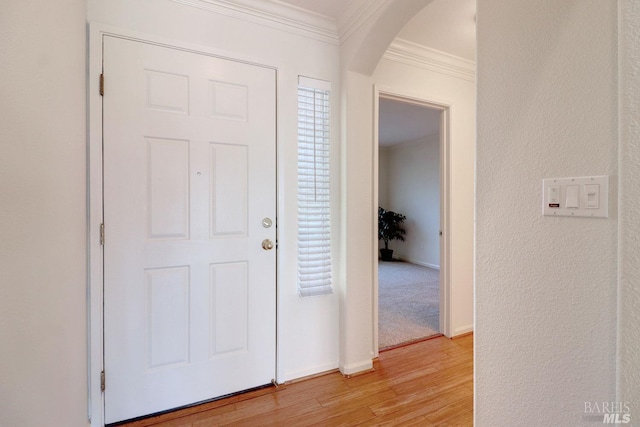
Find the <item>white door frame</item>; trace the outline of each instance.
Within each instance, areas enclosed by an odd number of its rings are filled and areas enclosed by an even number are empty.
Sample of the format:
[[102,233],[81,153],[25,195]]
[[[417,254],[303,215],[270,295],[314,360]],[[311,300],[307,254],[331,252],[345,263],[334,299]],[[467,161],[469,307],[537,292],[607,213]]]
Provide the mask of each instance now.
[[[104,412],[104,394],[101,389],[101,377],[104,366],[103,281],[103,249],[101,243],[101,225],[103,221],[103,175],[102,138],[103,121],[102,100],[100,93],[100,77],[103,65],[103,36],[111,36],[173,48],[271,69],[276,72],[276,101],[278,97],[277,89],[278,71],[277,67],[262,64],[249,58],[231,58],[224,52],[208,47],[181,42],[97,23],[90,23],[88,33],[88,54],[87,99],[88,105],[87,182],[88,190],[87,199],[88,219],[87,242],[87,322],[88,382],[87,386],[88,400],[87,414],[92,427],[101,427],[105,425]],[[279,315],[276,305],[276,382],[280,382],[281,373],[279,355],[280,349],[277,337],[280,326]],[[280,261],[280,253],[276,252],[276,302],[279,294],[279,277],[277,265]],[[276,129],[276,170],[278,169],[278,135]],[[278,198],[280,189],[279,178],[276,171],[276,197]],[[276,199],[276,219],[278,212],[278,203]],[[108,80],[104,88],[108,91]],[[276,123],[278,115],[276,102]]]
[[442,233],[440,243],[440,332],[447,337],[451,337],[450,253],[450,124],[452,107],[450,103],[440,101],[418,98],[412,95],[374,85],[373,152],[373,172],[372,176],[373,200],[372,212],[373,218],[373,228],[372,232],[373,244],[372,262],[373,266],[373,335],[374,339],[373,348],[374,357],[378,357],[379,353],[378,326],[378,303],[379,283],[377,263],[378,255],[377,211],[379,203],[379,99],[383,98],[408,103],[441,111],[440,136],[440,229]]

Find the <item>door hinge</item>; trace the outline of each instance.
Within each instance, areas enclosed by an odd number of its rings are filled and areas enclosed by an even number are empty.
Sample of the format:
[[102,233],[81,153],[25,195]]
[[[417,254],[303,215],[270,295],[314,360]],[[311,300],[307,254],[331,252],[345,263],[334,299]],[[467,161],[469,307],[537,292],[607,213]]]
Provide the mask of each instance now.
[[103,246],[104,246],[105,240],[105,227],[103,222],[101,225],[100,223],[100,245]]
[[100,375],[101,387],[101,391],[105,391],[105,372],[103,371],[102,370]]
[[100,74],[100,80],[99,87],[100,95],[103,96],[104,96],[104,74]]

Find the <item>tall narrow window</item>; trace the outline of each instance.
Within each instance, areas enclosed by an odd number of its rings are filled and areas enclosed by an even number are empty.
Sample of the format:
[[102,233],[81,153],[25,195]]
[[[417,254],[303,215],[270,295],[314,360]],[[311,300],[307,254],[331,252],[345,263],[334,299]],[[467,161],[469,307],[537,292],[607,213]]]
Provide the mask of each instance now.
[[301,296],[308,296],[332,293],[330,203],[330,83],[300,76],[298,90],[298,291]]

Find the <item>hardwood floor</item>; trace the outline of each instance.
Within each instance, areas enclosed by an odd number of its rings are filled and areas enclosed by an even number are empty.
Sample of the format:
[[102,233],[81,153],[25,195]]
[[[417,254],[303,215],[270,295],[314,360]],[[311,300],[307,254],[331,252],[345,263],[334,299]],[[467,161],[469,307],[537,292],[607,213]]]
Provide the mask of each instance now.
[[259,390],[171,413],[126,424],[129,427],[205,427],[235,425],[240,426],[401,426],[471,426],[473,422],[473,336],[469,335],[453,340],[443,337],[436,338],[382,352],[374,364],[374,371],[349,378],[343,376],[337,372],[298,382]]

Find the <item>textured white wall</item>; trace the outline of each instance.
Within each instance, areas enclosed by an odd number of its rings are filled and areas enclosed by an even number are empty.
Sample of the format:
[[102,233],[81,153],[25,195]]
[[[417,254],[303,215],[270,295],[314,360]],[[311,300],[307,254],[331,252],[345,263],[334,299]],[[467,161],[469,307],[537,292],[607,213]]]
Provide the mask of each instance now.
[[620,160],[619,265],[619,304],[618,335],[619,339],[618,370],[618,400],[632,402],[632,421],[637,424],[640,420],[640,247],[638,240],[640,236],[640,163],[640,3],[635,0],[621,0],[619,13],[620,103]]
[[0,118],[0,274],[0,426],[87,426],[86,278],[85,119],[85,2],[81,0],[54,0],[45,2],[44,1],[1,2],[0,10]]
[[474,304],[473,285],[474,186],[475,156],[476,92],[475,82],[470,81],[383,58],[378,65],[373,75],[373,81],[382,91],[442,104],[450,106],[450,242],[450,284],[451,302],[450,327],[452,336],[472,331],[474,326],[473,311]]
[[405,223],[406,234],[404,242],[394,241],[390,244],[390,248],[395,250],[394,257],[415,263],[439,269],[440,257],[440,188],[439,181],[440,143],[439,136],[435,135],[418,140],[393,146],[388,151],[388,181],[389,189],[388,204],[382,206],[405,215],[407,219]]
[[[476,219],[476,329],[475,334],[476,426],[508,425],[585,425],[584,401],[615,401],[617,201],[617,41],[616,2],[596,0],[478,0],[478,117]],[[541,182],[542,178],[610,174],[613,178],[609,219],[550,218],[541,216]]]

